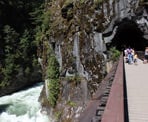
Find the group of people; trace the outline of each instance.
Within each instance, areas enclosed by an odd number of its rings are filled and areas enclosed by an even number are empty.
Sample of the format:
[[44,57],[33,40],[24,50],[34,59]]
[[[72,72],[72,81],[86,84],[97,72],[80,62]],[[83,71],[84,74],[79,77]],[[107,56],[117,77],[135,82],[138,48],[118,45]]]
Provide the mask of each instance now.
[[[127,48],[124,50],[125,62],[129,64],[134,64],[132,63],[137,64],[138,58],[138,56],[134,49],[129,47],[130,48]],[[148,47],[146,47],[145,50],[144,54],[144,58],[143,63],[145,63],[143,64],[148,63]]]
[[132,63],[137,64],[137,58],[138,58],[137,54],[134,49],[129,47],[130,48],[126,48],[124,51],[125,59],[126,63],[130,64],[134,64]]

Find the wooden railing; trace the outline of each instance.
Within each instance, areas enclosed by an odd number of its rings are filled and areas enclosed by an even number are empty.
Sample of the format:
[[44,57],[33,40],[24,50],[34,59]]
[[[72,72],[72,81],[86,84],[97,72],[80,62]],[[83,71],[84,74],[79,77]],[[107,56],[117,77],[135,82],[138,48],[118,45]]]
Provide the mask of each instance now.
[[125,122],[125,113],[124,109],[125,107],[124,102],[125,104],[124,97],[124,69],[123,60],[123,56],[121,56],[119,62],[116,72],[113,83],[112,84],[112,85],[109,96],[104,112],[102,118],[101,122]]

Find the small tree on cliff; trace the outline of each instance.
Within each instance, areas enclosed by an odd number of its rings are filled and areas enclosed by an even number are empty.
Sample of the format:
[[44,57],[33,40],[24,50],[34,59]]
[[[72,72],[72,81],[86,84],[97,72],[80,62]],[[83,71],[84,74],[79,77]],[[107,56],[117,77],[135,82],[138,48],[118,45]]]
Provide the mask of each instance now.
[[48,99],[50,103],[52,106],[53,108],[56,104],[56,100],[57,101],[60,90],[59,73],[60,75],[59,68],[59,64],[56,58],[53,54],[51,54],[48,59],[48,64],[46,73],[48,80],[49,78],[48,83],[48,90],[49,94]]

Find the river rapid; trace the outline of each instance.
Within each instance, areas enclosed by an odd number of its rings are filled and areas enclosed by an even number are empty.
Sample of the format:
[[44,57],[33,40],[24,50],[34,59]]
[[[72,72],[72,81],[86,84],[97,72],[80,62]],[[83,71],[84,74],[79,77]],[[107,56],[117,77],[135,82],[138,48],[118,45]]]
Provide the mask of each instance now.
[[0,98],[0,122],[52,122],[47,116],[47,115],[41,113],[41,106],[39,102],[38,101],[39,96],[43,86],[42,84],[38,84],[34,86],[34,87],[11,94],[13,95],[9,95],[1,97]]

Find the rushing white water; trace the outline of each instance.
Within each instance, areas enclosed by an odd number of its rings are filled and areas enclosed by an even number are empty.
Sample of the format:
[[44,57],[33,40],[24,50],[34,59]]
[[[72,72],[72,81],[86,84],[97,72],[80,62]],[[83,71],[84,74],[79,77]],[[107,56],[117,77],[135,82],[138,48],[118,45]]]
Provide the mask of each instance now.
[[33,87],[34,88],[29,88],[29,89],[18,92],[11,95],[1,97],[0,100],[0,122],[51,122],[47,116],[47,115],[42,114],[40,113],[41,107],[39,102],[38,101],[39,96],[43,85],[39,84]]

